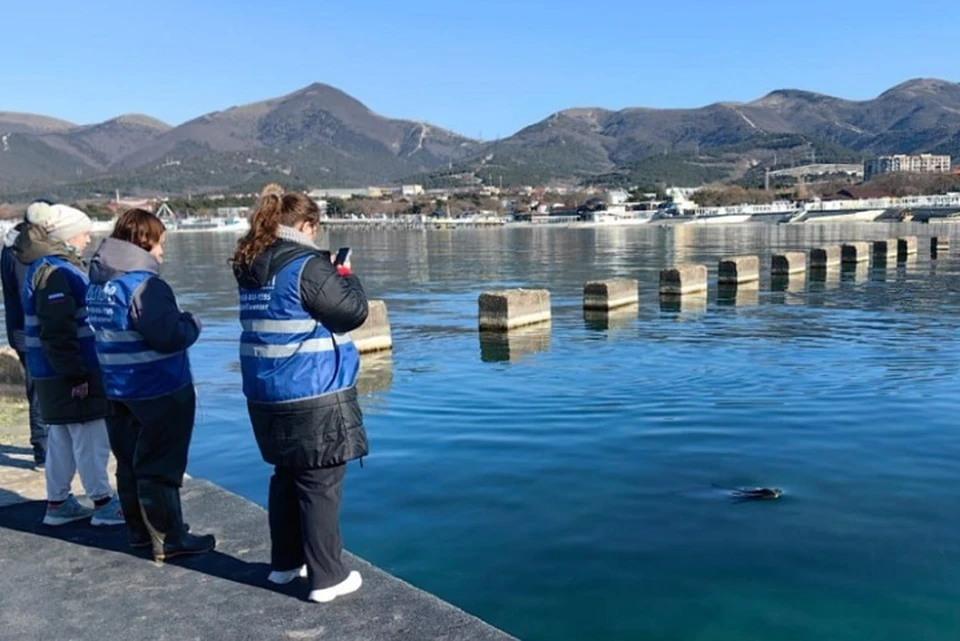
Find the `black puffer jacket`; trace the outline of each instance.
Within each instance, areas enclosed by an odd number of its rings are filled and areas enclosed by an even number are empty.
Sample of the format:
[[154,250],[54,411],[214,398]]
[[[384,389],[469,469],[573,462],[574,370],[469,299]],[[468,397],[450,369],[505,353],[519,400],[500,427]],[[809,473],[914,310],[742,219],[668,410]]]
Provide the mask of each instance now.
[[[248,401],[248,410],[261,454],[267,463],[283,467],[312,468],[333,466],[368,455],[368,444],[355,387],[347,390],[315,398],[280,404],[265,404]],[[366,319],[368,311],[367,299],[359,279],[354,275],[340,276],[326,255],[315,248],[289,240],[280,239],[262,253],[248,266],[235,266],[235,276],[240,286],[253,289],[262,287],[290,262],[306,254],[317,256],[306,263],[301,274],[300,295],[304,310],[333,333],[344,333],[357,329]]]

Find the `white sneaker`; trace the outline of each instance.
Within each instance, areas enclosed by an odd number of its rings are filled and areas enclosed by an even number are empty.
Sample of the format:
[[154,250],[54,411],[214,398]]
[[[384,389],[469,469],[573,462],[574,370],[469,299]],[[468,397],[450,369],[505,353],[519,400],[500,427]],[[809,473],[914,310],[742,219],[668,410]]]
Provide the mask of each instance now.
[[272,583],[279,585],[285,585],[299,578],[307,578],[308,574],[306,565],[287,571],[272,571],[268,576],[267,580]]
[[325,589],[315,590],[311,591],[308,597],[308,601],[320,603],[329,603],[338,597],[347,595],[357,591],[362,586],[362,578],[358,571],[351,571],[346,579],[340,583]]

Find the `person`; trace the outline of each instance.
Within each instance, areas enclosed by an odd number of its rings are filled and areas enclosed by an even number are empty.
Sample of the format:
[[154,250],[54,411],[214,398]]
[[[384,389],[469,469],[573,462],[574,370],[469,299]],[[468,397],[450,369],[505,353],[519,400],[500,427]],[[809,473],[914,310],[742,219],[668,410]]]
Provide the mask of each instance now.
[[[39,400],[41,420],[49,427],[45,471],[48,504],[43,524],[54,526],[89,518],[94,526],[122,525],[124,521],[118,499],[113,494],[107,471],[110,448],[104,419],[108,410],[92,333],[87,321],[85,298],[88,280],[80,256],[90,241],[91,221],[83,211],[61,204],[36,208],[27,215],[28,224],[19,234],[13,246],[14,255],[26,268],[21,296],[24,312],[25,360]],[[72,478],[78,470],[87,495],[93,502],[93,509],[81,505],[71,493]]]
[[35,386],[26,368],[26,353],[24,329],[24,316],[21,296],[27,267],[16,259],[13,247],[18,236],[27,227],[27,215],[42,218],[49,215],[49,207],[54,203],[46,200],[37,200],[29,205],[23,221],[11,228],[5,236],[3,249],[0,253],[0,278],[2,282],[6,330],[8,345],[15,351],[20,362],[24,369],[25,389],[28,408],[30,439],[36,469],[41,470],[45,467],[47,438],[47,429],[40,418],[40,404],[37,398]]
[[253,429],[263,459],[275,469],[270,481],[268,504],[272,570],[267,580],[282,585],[301,577],[309,578],[309,601],[325,603],[360,589],[362,578],[357,571],[348,572],[343,563],[339,511],[347,462],[367,455],[368,445],[355,385],[359,364],[358,352],[347,334],[365,321],[369,307],[360,281],[351,271],[349,262],[337,267],[313,242],[319,219],[318,205],[304,195],[271,188],[264,193],[251,221],[251,230],[239,242],[232,264],[239,289],[241,334],[240,357],[244,392]]
[[141,209],[130,209],[118,218],[111,236],[103,240],[91,261],[87,306],[108,399],[113,403],[113,413],[106,419],[111,446],[117,461],[117,488],[132,548],[152,547],[154,560],[160,563],[177,556],[203,553],[215,549],[215,536],[190,534],[183,522],[180,495],[195,418],[196,398],[187,350],[199,339],[201,323],[189,312],[181,312],[171,287],[159,277],[166,227],[156,215]]

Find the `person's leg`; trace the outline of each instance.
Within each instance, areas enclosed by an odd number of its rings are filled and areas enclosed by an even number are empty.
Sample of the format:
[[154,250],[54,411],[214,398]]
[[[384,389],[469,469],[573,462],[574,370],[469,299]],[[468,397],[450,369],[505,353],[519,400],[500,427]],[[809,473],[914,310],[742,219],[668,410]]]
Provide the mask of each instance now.
[[133,468],[133,457],[140,430],[140,426],[123,403],[114,402],[112,415],[106,418],[107,429],[111,447],[117,462],[116,475],[117,494],[128,530],[129,542],[132,547],[150,547],[150,537],[142,518],[141,509],[137,494],[136,480]]
[[49,429],[47,448],[47,463],[45,467],[45,472],[47,499],[49,503],[57,504],[65,501],[70,497],[72,480],[76,470],[72,441],[68,425],[51,425]]
[[76,467],[70,425],[51,425],[49,430],[45,471],[48,505],[43,521],[45,525],[56,526],[87,518],[93,514],[93,510],[82,506],[71,494],[71,486]]
[[282,584],[287,583],[299,577],[304,563],[304,545],[302,537],[300,513],[295,482],[296,473],[292,468],[276,467],[269,485],[268,515],[271,543],[271,572],[268,578],[271,582]]
[[207,552],[215,548],[215,539],[212,535],[198,536],[185,532],[180,504],[179,493],[187,465],[188,451],[194,423],[196,398],[192,386],[157,400],[129,402],[127,406],[141,427],[133,459],[133,468],[137,483],[137,491],[146,525],[151,534],[155,559],[159,562],[178,555]]
[[342,465],[331,468],[298,469],[295,476],[296,494],[300,509],[302,534],[311,590],[321,590],[339,584],[346,578],[348,573],[341,561],[342,543],[339,525],[339,511],[346,465]]
[[96,526],[112,526],[125,524],[119,500],[115,497],[109,479],[108,468],[110,445],[105,419],[97,419],[92,421],[71,425],[70,430],[74,446],[74,452],[80,477],[87,495],[93,501],[95,510],[91,523]]
[[[40,403],[37,397],[34,382],[28,370],[24,366],[25,390],[29,408],[30,443],[33,449],[34,461],[38,468],[45,465],[48,434],[47,426],[43,423],[40,412]],[[25,356],[18,352],[21,363],[25,365]]]

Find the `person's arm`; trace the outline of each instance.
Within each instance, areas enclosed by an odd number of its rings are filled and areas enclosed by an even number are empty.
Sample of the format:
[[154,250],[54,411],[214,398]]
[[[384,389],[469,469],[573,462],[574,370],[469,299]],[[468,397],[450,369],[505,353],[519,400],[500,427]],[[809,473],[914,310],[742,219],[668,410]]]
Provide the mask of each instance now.
[[52,369],[60,376],[77,385],[83,384],[89,373],[83,360],[76,318],[76,313],[79,306],[73,295],[67,276],[62,269],[39,269],[34,275],[36,285],[35,292],[37,315],[40,327],[40,341],[43,352]]
[[368,314],[368,305],[365,293],[358,277],[352,274],[348,268],[337,268],[327,260],[320,257],[309,260],[301,272],[300,291],[305,310],[315,319],[333,333],[343,333],[355,330],[363,324]]
[[181,312],[171,287],[159,277],[150,277],[134,292],[131,311],[131,319],[134,327],[143,336],[146,343],[157,352],[166,353],[173,353],[185,350],[196,342],[200,334],[200,323],[188,312]]
[[20,288],[17,278],[16,269],[16,260],[10,248],[4,247],[0,256],[0,282],[2,282],[5,319],[5,323],[8,345],[22,349],[22,338],[24,322]]

